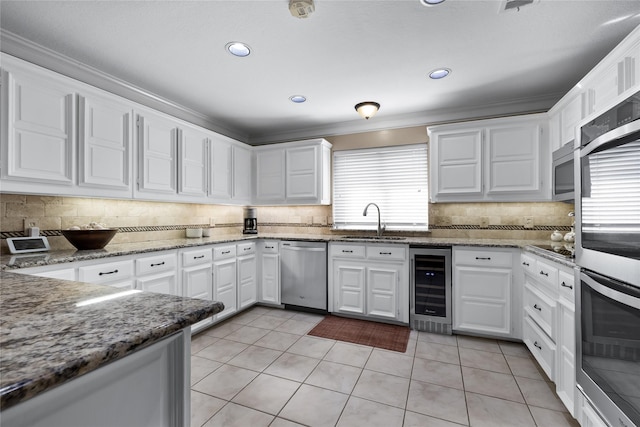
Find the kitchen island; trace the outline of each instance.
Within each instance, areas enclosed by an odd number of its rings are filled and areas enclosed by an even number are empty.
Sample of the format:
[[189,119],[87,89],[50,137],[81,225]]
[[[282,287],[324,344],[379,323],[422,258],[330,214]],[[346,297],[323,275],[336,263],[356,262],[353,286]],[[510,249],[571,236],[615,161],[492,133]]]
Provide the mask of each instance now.
[[190,325],[223,310],[220,302],[184,298],[134,290],[125,291],[112,287],[0,272],[0,421],[3,426],[74,425],[110,426],[119,425],[189,425]]

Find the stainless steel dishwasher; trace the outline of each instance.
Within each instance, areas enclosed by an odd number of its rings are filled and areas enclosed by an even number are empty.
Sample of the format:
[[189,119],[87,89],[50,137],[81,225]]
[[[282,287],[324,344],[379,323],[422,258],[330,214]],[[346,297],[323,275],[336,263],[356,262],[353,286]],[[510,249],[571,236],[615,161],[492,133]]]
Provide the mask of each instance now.
[[289,241],[281,241],[280,246],[281,268],[281,301],[286,307],[297,308],[304,308],[327,311],[327,242]]

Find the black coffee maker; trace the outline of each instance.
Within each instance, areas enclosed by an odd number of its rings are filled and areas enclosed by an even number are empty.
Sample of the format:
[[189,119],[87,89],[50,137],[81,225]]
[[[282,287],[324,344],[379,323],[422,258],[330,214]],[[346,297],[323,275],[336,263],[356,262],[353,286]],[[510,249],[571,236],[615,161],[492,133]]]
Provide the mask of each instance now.
[[243,234],[258,234],[257,223],[257,208],[244,208],[244,225]]

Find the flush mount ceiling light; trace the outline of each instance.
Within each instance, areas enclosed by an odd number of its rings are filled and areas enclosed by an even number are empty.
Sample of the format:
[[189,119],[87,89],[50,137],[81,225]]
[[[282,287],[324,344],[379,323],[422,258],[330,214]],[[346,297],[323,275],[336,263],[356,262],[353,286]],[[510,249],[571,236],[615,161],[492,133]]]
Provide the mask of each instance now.
[[305,96],[301,95],[294,95],[290,97],[289,96],[290,101],[294,103],[303,103],[307,100]]
[[244,57],[248,56],[251,52],[249,46],[244,43],[240,42],[231,42],[226,44],[226,48],[228,52],[235,56],[240,57]]
[[438,69],[432,70],[429,74],[429,78],[436,80],[444,78],[451,74],[451,70],[447,68],[440,68]]
[[380,108],[380,104],[372,101],[368,101],[366,102],[362,102],[355,105],[355,109],[363,118],[368,119],[377,113],[378,109]]
[[289,10],[292,16],[298,18],[306,18],[315,11],[315,6],[313,0],[289,0]]
[[423,5],[428,6],[432,6],[440,4],[444,2],[446,0],[420,0],[420,3]]

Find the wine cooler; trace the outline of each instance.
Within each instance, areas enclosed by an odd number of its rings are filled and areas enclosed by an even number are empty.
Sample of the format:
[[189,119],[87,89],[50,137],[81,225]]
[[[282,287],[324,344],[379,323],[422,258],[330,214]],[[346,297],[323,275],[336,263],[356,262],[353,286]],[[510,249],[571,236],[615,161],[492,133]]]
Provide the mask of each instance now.
[[410,317],[411,327],[415,330],[452,335],[451,297],[452,292],[451,275],[451,248],[440,248],[410,247],[410,276],[411,280]]

